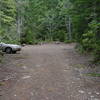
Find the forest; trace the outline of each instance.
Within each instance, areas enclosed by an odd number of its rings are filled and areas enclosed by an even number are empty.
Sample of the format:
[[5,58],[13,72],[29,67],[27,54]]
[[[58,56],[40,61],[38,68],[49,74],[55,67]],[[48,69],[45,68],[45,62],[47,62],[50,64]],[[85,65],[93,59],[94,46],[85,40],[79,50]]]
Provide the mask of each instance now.
[[36,44],[40,42],[44,42],[57,41],[68,43],[70,42],[74,42],[78,44],[76,48],[77,48],[77,50],[83,53],[86,52],[90,53],[91,52],[94,56],[94,61],[95,63],[100,62],[100,0],[0,0],[0,42],[11,43],[32,44]]

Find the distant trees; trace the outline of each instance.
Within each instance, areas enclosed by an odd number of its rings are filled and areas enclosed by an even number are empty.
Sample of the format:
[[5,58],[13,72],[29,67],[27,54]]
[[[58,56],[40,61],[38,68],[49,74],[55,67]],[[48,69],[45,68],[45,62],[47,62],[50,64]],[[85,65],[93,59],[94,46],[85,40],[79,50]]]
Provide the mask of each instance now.
[[100,62],[100,11],[99,13],[100,9],[100,0],[94,0],[96,1],[92,0],[70,0],[70,1],[73,5],[73,6],[69,11],[72,17],[73,29],[73,34],[74,38],[80,45],[79,49],[82,51],[87,51],[91,52],[91,51],[95,54],[96,58],[97,59],[95,60]]
[[80,45],[79,50],[84,51],[93,51],[94,54],[95,52],[96,58],[100,58],[100,0],[0,0],[0,35],[2,40],[5,40],[11,42],[18,42],[32,44],[36,43],[40,41],[48,41],[46,40],[53,41],[60,41],[64,42],[75,41],[79,43]]
[[[40,0],[42,1],[38,0],[29,0],[28,4],[27,2],[27,7],[25,7],[25,13],[24,17],[25,19],[25,23],[24,21],[25,25],[24,24],[25,31],[23,32],[24,34],[22,36],[22,42],[28,43],[32,43],[37,41],[38,40],[42,41],[46,40],[50,40],[50,41],[54,40],[63,41],[63,42],[67,39],[69,39],[67,35],[68,35],[67,32],[68,28],[66,24],[70,23],[68,21],[70,20],[65,20],[66,18],[67,12],[63,11],[65,10],[64,5],[65,5],[64,3],[65,1],[56,0],[50,1],[52,0]],[[71,23],[69,24],[71,25]],[[69,27],[71,28],[71,26]]]
[[15,26],[16,18],[16,9],[14,0],[0,0],[0,40],[3,41],[9,41],[7,40],[11,41],[17,37],[13,37],[16,35],[12,35],[15,33],[16,29],[16,24]]

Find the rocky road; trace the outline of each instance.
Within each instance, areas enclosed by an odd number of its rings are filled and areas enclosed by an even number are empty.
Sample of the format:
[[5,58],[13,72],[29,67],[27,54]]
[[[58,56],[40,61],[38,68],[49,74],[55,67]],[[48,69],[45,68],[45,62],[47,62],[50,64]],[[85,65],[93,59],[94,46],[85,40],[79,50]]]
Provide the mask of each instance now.
[[4,61],[0,68],[0,100],[100,100],[100,82],[90,79],[86,79],[84,74],[82,72],[83,66],[84,68],[84,63],[87,63],[87,58],[76,53],[74,49],[74,44],[45,44],[43,45],[27,46],[23,47],[23,48],[20,54],[5,55]]

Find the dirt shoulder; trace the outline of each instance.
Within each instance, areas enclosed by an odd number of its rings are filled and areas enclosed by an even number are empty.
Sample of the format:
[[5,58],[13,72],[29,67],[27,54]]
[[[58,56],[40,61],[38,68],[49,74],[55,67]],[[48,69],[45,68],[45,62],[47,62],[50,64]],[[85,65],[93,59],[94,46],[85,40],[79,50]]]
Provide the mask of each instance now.
[[83,55],[78,54],[74,49],[75,44],[45,44],[43,45],[27,46],[23,47],[23,48],[20,54],[9,55],[5,55],[2,65],[0,67],[0,100],[100,100],[100,79],[99,77],[95,77],[89,76],[89,74],[87,73],[94,72],[98,72],[99,74],[99,68],[96,68],[86,67],[91,58],[89,56]]

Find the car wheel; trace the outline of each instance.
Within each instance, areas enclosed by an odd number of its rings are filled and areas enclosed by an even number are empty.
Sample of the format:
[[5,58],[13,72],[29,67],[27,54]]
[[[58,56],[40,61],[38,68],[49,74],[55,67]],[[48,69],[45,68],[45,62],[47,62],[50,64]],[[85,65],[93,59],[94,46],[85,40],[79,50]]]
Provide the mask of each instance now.
[[7,54],[11,54],[12,52],[12,48],[8,47],[9,48],[5,48],[7,49],[5,50]]

